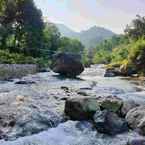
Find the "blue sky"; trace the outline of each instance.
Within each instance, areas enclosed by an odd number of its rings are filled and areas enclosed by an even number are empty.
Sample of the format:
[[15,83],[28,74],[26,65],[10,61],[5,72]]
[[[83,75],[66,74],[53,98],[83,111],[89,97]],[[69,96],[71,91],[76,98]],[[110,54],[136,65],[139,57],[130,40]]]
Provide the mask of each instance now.
[[62,23],[76,31],[79,31],[84,30],[90,27],[95,25],[97,26],[101,26],[109,29],[117,33],[122,33],[126,25],[131,22],[132,19],[138,14],[142,15],[140,16],[145,16],[145,0],[34,0],[36,4],[37,7],[41,9],[44,17],[50,21],[56,23]]

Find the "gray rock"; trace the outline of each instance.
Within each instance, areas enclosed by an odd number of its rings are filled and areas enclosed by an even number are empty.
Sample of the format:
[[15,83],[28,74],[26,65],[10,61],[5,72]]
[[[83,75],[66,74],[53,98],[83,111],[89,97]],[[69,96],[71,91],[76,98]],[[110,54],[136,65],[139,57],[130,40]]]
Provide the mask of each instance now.
[[137,107],[132,109],[127,113],[126,118],[127,121],[129,125],[132,129],[136,129],[140,131],[139,132],[143,135],[145,135],[145,106],[139,106],[141,107]]
[[106,69],[106,71],[104,75],[104,77],[112,77],[121,76],[122,75],[118,67],[114,68],[116,67],[112,68],[110,68]]
[[26,80],[21,80],[14,83],[17,84],[26,85],[31,84],[35,84],[37,82]]
[[93,98],[71,98],[73,99],[68,99],[65,104],[65,114],[71,118],[69,119],[76,120],[85,120],[92,119],[93,117],[93,116],[97,110],[100,110],[100,108],[98,104],[97,99]]
[[124,100],[123,105],[121,109],[121,114],[124,118],[128,112],[132,109],[138,106],[140,106],[132,100],[127,100],[129,101],[125,101]]
[[96,128],[98,132],[110,135],[114,135],[125,132],[125,131],[129,131],[128,130],[127,122],[123,119],[118,117],[118,115],[114,113],[107,110],[103,110],[105,111],[96,111],[95,115],[94,116],[94,123]]

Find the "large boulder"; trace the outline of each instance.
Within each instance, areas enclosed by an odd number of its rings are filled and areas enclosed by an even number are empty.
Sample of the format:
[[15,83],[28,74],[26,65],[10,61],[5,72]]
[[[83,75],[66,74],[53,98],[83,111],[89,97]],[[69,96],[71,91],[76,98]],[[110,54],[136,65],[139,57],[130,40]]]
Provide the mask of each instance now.
[[65,107],[65,114],[71,118],[69,119],[76,120],[86,120],[93,119],[93,117],[96,111],[101,109],[99,107],[99,106],[97,102],[97,99],[93,98],[68,98],[70,99],[66,100]]
[[145,106],[140,106],[135,108],[134,108],[129,111],[126,116],[126,120],[127,120],[129,126],[133,129],[135,129],[139,131],[142,135],[145,135]]
[[127,123],[124,119],[120,118],[119,118],[117,114],[109,111],[107,110],[103,110],[105,111],[96,111],[95,115],[94,116],[94,123],[96,128],[98,132],[110,135],[115,135],[119,133],[121,133],[127,131],[128,131],[128,127]]
[[106,97],[102,97],[98,98],[98,102],[100,106],[101,109],[104,110],[105,110],[105,109],[113,112],[116,113],[120,112],[121,108],[123,104],[123,103],[122,99],[119,98],[115,96],[110,96]]
[[84,67],[82,63],[81,62],[81,56],[79,55],[73,54],[63,53],[59,53],[55,55],[53,61],[52,66],[52,70],[56,73],[60,73],[58,74],[63,75],[69,77],[75,77],[84,71]]

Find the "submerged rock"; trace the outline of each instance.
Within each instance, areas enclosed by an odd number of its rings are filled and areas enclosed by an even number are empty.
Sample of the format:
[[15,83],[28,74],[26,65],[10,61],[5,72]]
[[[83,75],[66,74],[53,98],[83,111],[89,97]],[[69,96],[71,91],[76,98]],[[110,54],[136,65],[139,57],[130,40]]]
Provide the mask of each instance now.
[[82,63],[81,62],[81,57],[79,55],[73,54],[61,53],[59,53],[55,55],[53,60],[52,69],[55,73],[60,73],[58,74],[63,75],[69,77],[75,77],[80,74],[84,71],[84,67]]
[[93,116],[97,110],[100,110],[99,103],[98,105],[97,99],[93,98],[70,98],[72,99],[68,99],[65,104],[65,114],[71,118],[69,119],[76,120],[85,120],[92,119],[93,117]]
[[137,107],[132,109],[127,113],[126,118],[127,121],[129,125],[132,129],[137,129],[139,132],[140,133],[143,135],[145,135],[145,106],[139,106],[141,107]]
[[16,82],[15,83],[15,84],[19,84],[26,85],[31,84],[35,84],[37,82],[26,80],[21,80]]
[[113,135],[127,131],[128,131],[128,129],[127,122],[123,119],[118,117],[118,115],[114,113],[107,110],[103,110],[105,111],[97,111],[94,116],[94,123],[96,128],[98,132],[110,135]]

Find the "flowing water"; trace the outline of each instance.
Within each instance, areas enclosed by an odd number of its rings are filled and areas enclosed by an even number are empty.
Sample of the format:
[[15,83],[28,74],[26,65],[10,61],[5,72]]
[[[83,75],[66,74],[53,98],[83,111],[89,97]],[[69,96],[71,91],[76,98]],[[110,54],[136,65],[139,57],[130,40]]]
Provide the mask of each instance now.
[[[93,128],[91,124],[87,122],[70,121],[64,122],[62,120],[63,116],[64,104],[65,103],[64,98],[73,97],[78,97],[77,91],[82,91],[86,92],[89,96],[101,96],[116,95],[121,98],[125,100],[135,100],[136,102],[145,104],[145,89],[144,82],[128,79],[116,77],[112,78],[104,78],[104,69],[100,66],[93,66],[90,68],[86,69],[84,73],[77,79],[70,79],[60,78],[51,72],[45,73],[40,73],[35,75],[31,75],[22,79],[36,81],[36,84],[30,85],[22,85],[24,86],[13,84],[16,80],[13,82],[1,82],[0,89],[0,97],[5,96],[5,98],[10,99],[10,102],[13,102],[14,96],[18,95],[22,95],[26,97],[26,102],[20,105],[20,114],[23,114],[23,110],[27,110],[24,114],[31,112],[32,119],[26,123],[29,127],[24,127],[29,133],[21,135],[16,140],[12,141],[7,141],[1,140],[0,145],[126,145],[127,141],[136,137],[143,138],[133,131],[115,136],[108,136],[101,134],[97,133]],[[33,134],[29,129],[32,128],[37,128],[43,126],[38,132]],[[45,119],[45,121],[40,123],[37,118],[37,120],[33,117]],[[70,91],[66,92],[61,88],[66,88],[66,86]],[[44,122],[47,122],[47,125],[45,127],[44,126]],[[51,122],[56,125],[50,125],[50,121]],[[17,106],[13,105],[12,108]],[[52,117],[48,117],[49,114]],[[15,133],[16,131],[12,132]]]

